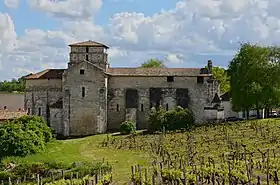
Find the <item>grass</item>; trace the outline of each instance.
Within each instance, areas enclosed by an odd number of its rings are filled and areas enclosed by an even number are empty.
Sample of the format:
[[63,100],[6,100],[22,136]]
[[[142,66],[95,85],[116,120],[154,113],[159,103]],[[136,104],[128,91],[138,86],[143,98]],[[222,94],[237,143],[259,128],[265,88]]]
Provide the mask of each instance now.
[[99,144],[108,136],[104,134],[102,135],[91,136],[86,138],[56,141],[48,144],[47,149],[44,153],[39,154],[32,156],[28,156],[24,158],[12,158],[16,163],[41,161],[39,162],[50,162],[54,161],[61,162],[65,164],[71,164],[74,162],[80,162],[82,161],[87,162],[102,161],[103,159],[113,165],[113,179],[119,183],[124,184],[130,177],[130,166],[133,165],[140,164],[146,167],[149,163],[149,156],[147,153],[141,152],[122,150],[103,148]]
[[[43,153],[23,158],[12,158],[18,162],[38,161],[45,162],[57,161],[69,164],[76,162],[83,161],[87,162],[100,161],[104,159],[113,165],[113,179],[119,184],[123,184],[127,183],[131,176],[130,166],[139,164],[145,167],[150,167],[153,159],[151,144],[159,143],[160,135],[142,135],[136,136],[135,142],[131,145],[131,140],[124,136],[109,136],[111,144],[102,148],[101,143],[107,140],[108,135],[103,134],[84,138],[59,141],[48,143],[47,150]],[[280,144],[280,119],[269,119],[257,121],[249,121],[241,123],[234,123],[230,125],[207,126],[199,127],[192,131],[183,133],[169,133],[164,136],[163,146],[172,155],[178,154],[187,156],[191,148],[193,153],[197,152],[195,159],[197,164],[202,157],[206,159],[210,157],[221,163],[221,154],[234,150],[231,147],[239,146],[239,150],[242,150],[241,145],[246,145],[247,150],[257,152],[258,149],[274,148]],[[277,157],[280,157],[280,149],[277,153]]]

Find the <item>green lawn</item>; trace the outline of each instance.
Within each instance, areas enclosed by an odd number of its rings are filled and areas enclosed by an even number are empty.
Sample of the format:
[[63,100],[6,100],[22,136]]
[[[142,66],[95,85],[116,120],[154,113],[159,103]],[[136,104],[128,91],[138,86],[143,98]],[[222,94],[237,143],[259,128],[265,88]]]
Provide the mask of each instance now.
[[100,161],[104,159],[113,165],[113,180],[119,182],[117,183],[123,184],[129,180],[131,171],[131,165],[141,164],[141,165],[145,166],[149,164],[149,155],[142,152],[104,148],[100,147],[100,143],[108,136],[104,134],[105,135],[99,135],[87,137],[86,138],[58,141],[48,144],[47,149],[44,153],[26,157],[24,158],[12,158],[18,162],[29,162],[39,161],[43,162],[52,161],[62,162],[66,164],[70,164],[74,162],[78,162],[82,161],[89,162]]

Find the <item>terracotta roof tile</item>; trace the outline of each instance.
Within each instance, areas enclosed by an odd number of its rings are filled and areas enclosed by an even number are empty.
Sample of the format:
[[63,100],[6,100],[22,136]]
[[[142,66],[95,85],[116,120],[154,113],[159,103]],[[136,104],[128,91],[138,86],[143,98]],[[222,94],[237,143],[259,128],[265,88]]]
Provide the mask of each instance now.
[[107,49],[109,48],[109,47],[101,43],[95,41],[87,40],[89,41],[80,42],[68,45],[71,47],[72,46],[90,46],[99,47],[103,47]]
[[108,68],[106,72],[114,76],[211,76],[205,68]]
[[62,75],[65,69],[46,69],[46,70],[30,75],[25,77],[25,79],[62,79]]
[[0,110],[0,120],[7,120],[16,118],[20,117],[24,115],[27,115],[27,112],[23,111],[11,112],[13,111],[4,110]]

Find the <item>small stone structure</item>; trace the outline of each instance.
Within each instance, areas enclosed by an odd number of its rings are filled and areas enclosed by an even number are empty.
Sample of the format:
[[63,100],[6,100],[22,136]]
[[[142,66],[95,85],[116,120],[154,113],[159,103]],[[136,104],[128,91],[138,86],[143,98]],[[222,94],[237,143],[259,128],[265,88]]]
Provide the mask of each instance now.
[[126,120],[132,120],[136,122],[137,129],[143,129],[147,128],[150,108],[154,106],[162,106],[167,109],[171,109],[179,105],[185,108],[190,108],[194,113],[197,124],[204,122],[209,118],[209,107],[212,108],[210,112],[221,111],[222,109],[213,102],[213,97],[219,97],[219,83],[212,77],[212,62],[208,60],[208,67],[204,68],[110,68],[108,62],[106,50],[109,48],[105,45],[91,40],[70,45],[70,58],[67,69],[47,69],[43,71],[26,77],[25,102],[25,107],[29,114],[38,115],[44,117],[56,132],[64,136],[81,136],[99,133],[103,133],[109,130],[117,130],[122,122]]

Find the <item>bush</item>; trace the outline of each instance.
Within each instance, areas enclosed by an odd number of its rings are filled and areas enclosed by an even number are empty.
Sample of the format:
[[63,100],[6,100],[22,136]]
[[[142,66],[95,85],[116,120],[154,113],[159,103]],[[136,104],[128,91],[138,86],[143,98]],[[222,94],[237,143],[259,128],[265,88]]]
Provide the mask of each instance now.
[[135,125],[133,121],[127,121],[123,122],[120,126],[120,130],[121,134],[130,134],[134,132],[136,130]]
[[10,122],[4,123],[0,128],[0,158],[8,156],[22,156],[31,155],[43,151],[47,142],[49,142],[52,138],[52,130],[47,126],[46,122],[42,118],[35,116],[23,116]]
[[176,109],[167,111],[163,110],[161,107],[157,109],[153,108],[151,110],[149,121],[149,126],[148,130],[152,132],[162,130],[163,126],[167,131],[171,131],[184,129],[188,130],[193,127],[194,123],[194,119],[193,115],[191,111],[187,109],[183,109],[183,108],[178,106]]

